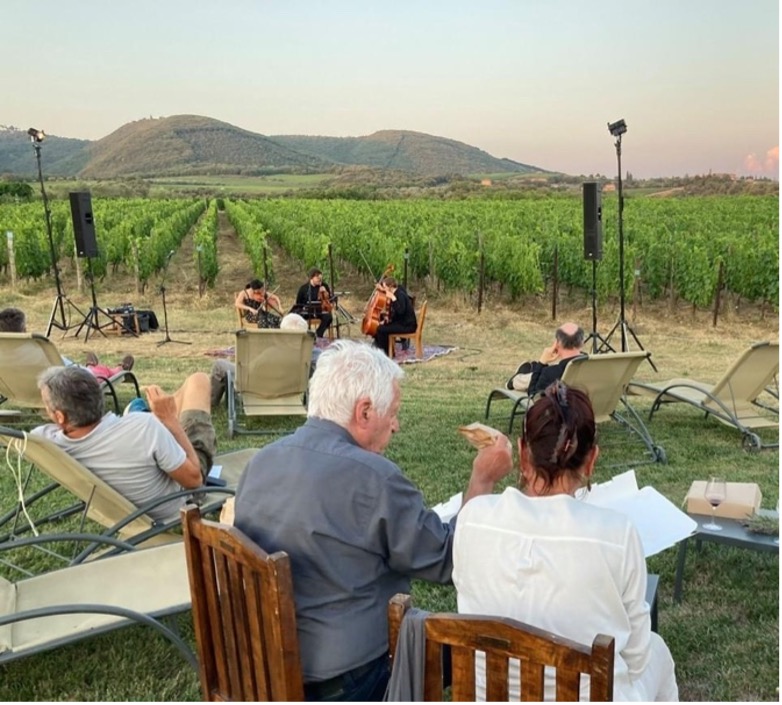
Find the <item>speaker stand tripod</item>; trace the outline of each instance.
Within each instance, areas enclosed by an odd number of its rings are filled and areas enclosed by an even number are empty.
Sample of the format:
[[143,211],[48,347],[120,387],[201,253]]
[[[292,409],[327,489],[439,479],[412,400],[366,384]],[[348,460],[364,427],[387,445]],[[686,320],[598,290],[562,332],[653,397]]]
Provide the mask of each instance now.
[[[85,333],[85,342],[88,340],[92,331],[96,331],[105,337],[107,337],[103,329],[109,327],[113,328],[120,324],[121,328],[135,337],[138,337],[134,330],[121,319],[119,321],[105,310],[98,306],[95,290],[91,258],[87,257],[87,274],[90,284],[92,305],[77,328],[75,333],[75,337],[79,336],[83,328],[86,328]],[[100,314],[106,319],[106,323],[100,323]]]
[[595,354],[608,350],[615,352],[614,348],[608,343],[607,339],[602,337],[597,330],[597,311],[596,288],[596,275],[597,261],[592,259],[592,282],[591,295],[592,317],[592,330],[585,342],[585,348],[591,339],[592,343],[592,353]]

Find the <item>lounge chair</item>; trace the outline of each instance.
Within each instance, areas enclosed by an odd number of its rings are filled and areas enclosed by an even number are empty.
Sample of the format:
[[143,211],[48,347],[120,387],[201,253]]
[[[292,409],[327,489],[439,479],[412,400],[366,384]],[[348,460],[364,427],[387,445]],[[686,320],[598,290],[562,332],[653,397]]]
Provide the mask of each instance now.
[[261,429],[252,429],[241,423],[240,416],[307,416],[306,394],[309,380],[312,354],[315,343],[314,333],[274,329],[241,329],[236,332],[235,361],[235,374],[229,373],[227,381],[228,429],[231,437],[241,433],[273,434],[287,432],[283,430]]
[[[0,576],[0,664],[67,644],[123,626],[139,623],[152,627],[175,645],[193,668],[197,670],[197,662],[187,643],[173,630],[158,620],[188,610],[191,605],[184,548],[182,542],[138,551],[106,537],[84,535],[76,536],[64,534],[56,538],[70,542],[76,539],[123,549],[123,554],[82,563],[74,563],[64,568],[20,579],[16,583]],[[16,548],[19,544],[0,545],[0,551]],[[24,539],[19,543],[28,544],[39,539]],[[53,537],[41,537],[50,542]]]
[[[648,458],[644,461],[665,463],[667,459],[663,448],[655,444],[643,421],[626,399],[625,391],[640,364],[649,357],[650,353],[642,351],[587,355],[583,354],[573,358],[566,367],[562,379],[565,384],[582,390],[589,396],[598,425],[612,419],[639,438],[646,448]],[[498,399],[510,399],[513,404],[507,433],[512,433],[515,418],[524,414],[533,400],[525,393],[503,388],[496,388],[490,392],[486,405],[485,418],[489,419],[492,402]],[[627,413],[622,414],[618,410],[620,403]]]
[[[650,396],[654,399],[649,415],[650,421],[654,414],[664,403],[685,403],[690,404],[726,425],[738,429],[742,434],[742,444],[749,450],[780,446],[778,442],[765,444],[754,431],[758,429],[778,428],[778,396],[771,385],[778,373],[779,367],[779,342],[763,342],[752,345],[741,354],[714,385],[691,379],[672,379],[661,383],[631,382],[628,389],[629,394]],[[777,399],[777,407],[771,406],[758,399],[764,391]],[[761,413],[760,408],[772,412],[777,418]]]
[[[72,514],[82,513],[82,520],[89,519],[106,528],[101,535],[119,538],[135,546],[165,543],[180,540],[181,536],[171,531],[179,525],[179,518],[166,522],[153,520],[147,512],[174,499],[192,496],[202,498],[204,511],[219,509],[226,497],[233,495],[241,472],[257,449],[247,449],[216,456],[213,463],[222,467],[221,478],[226,483],[225,487],[206,487],[169,494],[138,507],[51,441],[10,428],[0,427],[0,450],[14,468],[17,479],[19,494],[27,494],[23,503],[14,496],[14,504],[0,519],[0,543],[11,541],[30,530],[30,523],[38,527]],[[41,502],[42,498],[60,488],[66,491],[67,501],[60,500],[61,508],[52,508],[53,501]],[[35,475],[35,468],[52,483],[40,488],[41,478]],[[46,513],[35,510],[37,505],[47,504]],[[23,463],[31,464],[23,475]]]
[[[38,375],[48,368],[54,366],[64,366],[65,362],[53,342],[44,336],[33,333],[0,333],[0,403],[30,411],[43,409],[43,405],[37,383]],[[135,396],[140,396],[139,384],[133,372],[123,370],[109,378],[97,377],[105,394],[111,398],[116,414],[121,412],[116,386],[121,383],[131,383],[134,387]],[[12,417],[22,415],[18,410],[10,410],[3,406],[1,416]]]

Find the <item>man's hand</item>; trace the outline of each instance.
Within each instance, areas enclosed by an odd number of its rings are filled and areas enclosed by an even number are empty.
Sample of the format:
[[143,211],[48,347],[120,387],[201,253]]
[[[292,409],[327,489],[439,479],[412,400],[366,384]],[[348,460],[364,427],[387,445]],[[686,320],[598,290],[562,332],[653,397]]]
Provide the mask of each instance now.
[[539,359],[540,362],[545,365],[548,365],[557,360],[559,356],[556,342],[554,344],[548,347],[544,348]]
[[151,412],[168,428],[171,421],[178,421],[176,403],[174,397],[165,393],[158,385],[150,385],[145,388],[145,392]]

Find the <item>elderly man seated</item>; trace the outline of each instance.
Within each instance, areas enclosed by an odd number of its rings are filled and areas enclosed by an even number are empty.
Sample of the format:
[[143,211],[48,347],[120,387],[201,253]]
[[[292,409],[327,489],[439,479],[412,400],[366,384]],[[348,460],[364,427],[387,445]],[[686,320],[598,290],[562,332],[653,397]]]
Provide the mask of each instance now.
[[[173,395],[166,394],[157,384],[145,389],[149,413],[127,413],[120,417],[111,412],[104,413],[104,397],[98,381],[93,374],[82,367],[50,367],[39,377],[39,386],[47,414],[53,423],[38,427],[31,432],[49,439],[138,506],[170,493],[201,486],[211,467],[216,448],[216,438],[210,415],[210,378],[202,372],[191,374]],[[176,519],[185,499],[178,499],[155,507],[148,513],[153,519],[163,521]]]

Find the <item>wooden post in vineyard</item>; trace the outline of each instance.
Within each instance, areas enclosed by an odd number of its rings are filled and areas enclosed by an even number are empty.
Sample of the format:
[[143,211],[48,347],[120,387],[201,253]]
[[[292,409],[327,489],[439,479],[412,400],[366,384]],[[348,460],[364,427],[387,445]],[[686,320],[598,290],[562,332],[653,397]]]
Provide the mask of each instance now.
[[135,284],[136,294],[141,295],[140,271],[139,266],[139,257],[138,244],[137,240],[133,239],[131,245],[133,253],[134,267]]
[[720,260],[719,265],[715,296],[713,312],[713,327],[717,326],[718,315],[720,304],[721,291],[723,287],[724,265],[722,260]]
[[479,231],[478,235],[479,255],[478,301],[477,306],[478,313],[480,314],[482,309],[483,295],[485,283],[485,257],[482,234]]
[[640,259],[636,257],[635,261],[633,290],[632,313],[632,319],[635,323],[637,319],[637,308],[641,294],[641,280],[640,276],[641,272],[641,266]]
[[10,272],[12,289],[16,290],[16,269],[15,260],[14,239],[14,235],[12,231],[8,230],[6,232],[8,256],[8,264]]
[[552,320],[556,320],[557,310],[558,286],[558,245],[556,245],[554,252],[552,283]]

